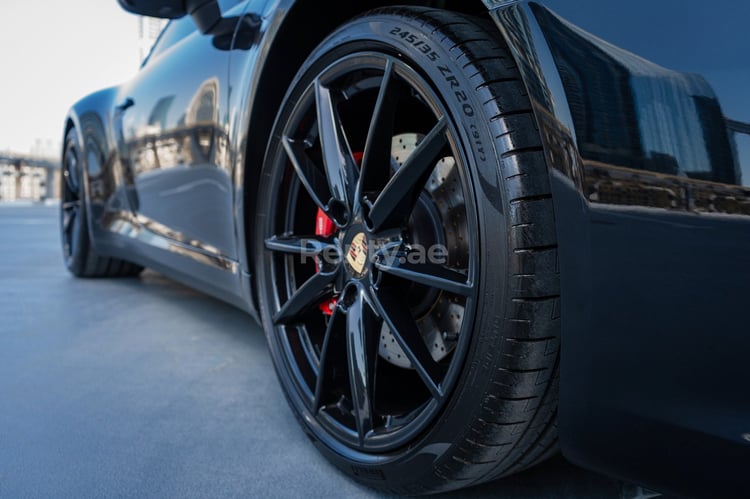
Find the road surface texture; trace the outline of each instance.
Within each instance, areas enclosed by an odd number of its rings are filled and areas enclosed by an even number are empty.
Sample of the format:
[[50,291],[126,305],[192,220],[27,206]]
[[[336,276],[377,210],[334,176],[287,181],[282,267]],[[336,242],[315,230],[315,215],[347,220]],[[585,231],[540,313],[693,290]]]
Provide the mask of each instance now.
[[[140,278],[113,280],[77,280],[64,269],[58,240],[57,211],[54,207],[0,207],[0,449],[0,498],[46,497],[67,498],[105,497],[174,498],[207,497],[382,497],[352,482],[321,458],[296,423],[276,381],[261,328],[245,313],[147,270]],[[518,476],[455,493],[443,497],[566,498],[609,498],[638,497],[638,489],[575,467],[560,458]]]

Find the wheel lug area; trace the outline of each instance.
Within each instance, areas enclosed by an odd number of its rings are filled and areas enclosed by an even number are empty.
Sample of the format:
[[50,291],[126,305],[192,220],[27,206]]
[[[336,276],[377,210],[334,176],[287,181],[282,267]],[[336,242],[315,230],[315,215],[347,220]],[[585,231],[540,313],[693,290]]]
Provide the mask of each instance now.
[[366,195],[362,200],[360,206],[360,210],[359,217],[361,218],[363,225],[369,230],[367,231],[373,232],[373,225],[370,219],[370,212],[372,208],[372,204]]
[[359,292],[358,285],[355,281],[349,281],[342,292],[341,297],[339,303],[342,307],[345,310],[352,306],[356,300],[357,296]]
[[352,218],[350,209],[346,204],[332,198],[327,205],[328,212],[337,226],[344,229],[349,226]]

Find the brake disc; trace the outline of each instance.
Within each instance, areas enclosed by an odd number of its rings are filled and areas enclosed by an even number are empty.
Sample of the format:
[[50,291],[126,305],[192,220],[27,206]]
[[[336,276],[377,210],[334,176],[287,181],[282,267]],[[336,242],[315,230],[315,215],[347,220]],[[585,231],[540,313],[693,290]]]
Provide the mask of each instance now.
[[[455,222],[456,212],[461,212],[464,205],[463,195],[455,159],[451,157],[445,157],[439,160],[427,183],[425,192],[442,218],[449,261],[456,261],[465,251],[465,242],[469,239],[456,228],[462,225]],[[436,293],[435,299],[417,319],[417,326],[434,360],[439,361],[446,357],[455,347],[457,338],[456,332],[460,330],[464,310],[464,306],[443,293]],[[392,364],[402,368],[413,368],[411,363],[388,326],[384,322],[380,332],[379,353],[381,357]],[[393,169],[399,169],[416,149],[424,136],[413,132],[394,136],[392,140]]]

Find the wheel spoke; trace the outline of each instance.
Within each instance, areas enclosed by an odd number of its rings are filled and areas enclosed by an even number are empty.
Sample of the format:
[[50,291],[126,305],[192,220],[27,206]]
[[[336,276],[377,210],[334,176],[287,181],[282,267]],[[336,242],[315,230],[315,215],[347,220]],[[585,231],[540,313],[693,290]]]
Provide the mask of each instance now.
[[326,329],[320,357],[313,404],[313,412],[317,412],[324,404],[324,398],[326,391],[330,389],[335,382],[337,365],[336,364],[338,358],[342,363],[346,353],[344,350],[345,343],[345,339],[342,334],[346,325],[345,316],[338,305],[334,310],[333,314],[330,318]]
[[266,249],[276,252],[298,255],[304,257],[314,257],[323,254],[328,257],[338,254],[336,245],[332,244],[317,236],[295,237],[297,236],[283,237],[274,236],[265,240],[265,245]]
[[460,273],[440,265],[428,262],[424,263],[412,263],[408,261],[408,257],[396,257],[390,255],[376,260],[375,265],[379,270],[387,273],[419,284],[464,296],[469,296],[473,294],[474,288],[473,284],[467,281],[467,277]]
[[400,346],[424,383],[435,398],[441,398],[443,394],[440,384],[444,374],[444,370],[432,357],[406,303],[402,299],[395,297],[389,293],[381,293],[381,295],[373,296],[373,303],[379,314],[388,326]]
[[69,192],[73,194],[77,194],[77,189],[73,186],[69,171],[66,170],[63,174],[63,178],[67,188]]
[[65,211],[76,211],[80,208],[81,204],[81,200],[73,200],[71,201],[67,201],[63,202],[61,207]]
[[366,142],[358,186],[358,195],[363,196],[367,191],[383,188],[373,184],[373,174],[380,172],[386,179],[390,170],[392,136],[394,135],[394,122],[399,96],[396,79],[393,72],[393,62],[389,59],[386,64],[382,81],[372,118]]
[[65,182],[69,191],[74,194],[78,195],[78,185],[73,176],[77,174],[77,159],[75,155],[74,149],[69,150],[64,169],[63,176]]
[[77,215],[76,211],[72,210],[65,210],[63,214],[63,230],[66,234],[70,233],[71,228]]
[[325,177],[309,158],[305,151],[303,143],[292,139],[288,137],[283,137],[282,142],[283,146],[303,186],[310,196],[314,203],[326,213],[326,215],[333,219],[333,214],[329,211],[328,201],[331,197]]
[[297,289],[287,301],[275,315],[273,321],[275,325],[292,323],[301,316],[300,315],[311,307],[321,302],[324,298],[332,293],[332,284],[336,277],[336,272],[318,272],[305,282],[301,287]]
[[447,126],[445,118],[441,117],[439,121],[390,180],[375,202],[369,216],[374,231],[391,228],[405,221],[411,213],[422,189],[442,154],[447,142],[446,130]]
[[318,128],[326,174],[331,194],[334,199],[350,207],[349,201],[353,199],[358,174],[355,162],[351,151],[330,89],[322,85],[319,79],[315,80],[315,92],[318,120]]
[[378,337],[379,325],[376,316],[365,298],[364,291],[360,289],[353,303],[347,309],[347,353],[352,399],[360,442],[361,446],[366,436],[373,428],[374,419],[373,406],[373,400],[376,362],[378,354]]
[[78,210],[80,209],[81,205],[81,200],[74,200],[72,201],[66,201],[62,203],[61,207],[63,215],[63,222],[62,224],[63,232],[69,234],[72,227],[78,214]]

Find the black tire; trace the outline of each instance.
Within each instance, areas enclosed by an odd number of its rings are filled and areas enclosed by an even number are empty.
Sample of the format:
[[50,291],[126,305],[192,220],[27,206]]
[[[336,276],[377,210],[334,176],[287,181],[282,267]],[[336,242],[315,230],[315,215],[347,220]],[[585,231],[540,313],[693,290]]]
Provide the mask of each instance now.
[[62,164],[63,177],[61,182],[60,193],[61,204],[60,213],[60,230],[64,262],[67,269],[74,275],[78,277],[124,277],[138,275],[144,268],[123,260],[99,256],[92,245],[88,229],[86,196],[84,185],[84,173],[81,166],[77,132],[75,128],[70,128],[65,137],[65,146]]
[[[518,70],[497,30],[482,20],[442,10],[397,7],[375,10],[340,27],[316,49],[298,73],[281,108],[269,146],[260,186],[256,254],[260,310],[277,374],[298,420],[320,451],[344,473],[371,487],[395,494],[425,494],[465,487],[522,471],[557,452],[556,424],[559,345],[559,284],[555,224],[548,173],[534,116]],[[450,257],[436,276],[452,270],[451,280],[461,273],[477,293],[467,295],[457,333],[442,337],[456,340],[451,352],[436,362],[442,366],[438,392],[422,391],[410,379],[430,380],[405,368],[395,371],[381,353],[374,357],[370,335],[386,331],[398,340],[411,368],[431,361],[414,353],[421,348],[403,330],[405,308],[414,323],[423,327],[412,294],[420,285],[380,269],[377,262],[368,267],[372,277],[362,277],[352,268],[361,252],[377,244],[374,215],[378,198],[354,197],[352,208],[321,199],[332,219],[341,226],[335,235],[298,249],[296,233],[302,235],[311,206],[306,192],[334,194],[297,178],[318,179],[325,170],[324,125],[310,126],[310,117],[325,95],[319,90],[312,111],[315,80],[330,92],[348,92],[346,101],[335,108],[350,147],[337,150],[351,153],[362,141],[346,106],[354,106],[357,91],[343,86],[364,87],[379,73],[364,64],[383,65],[379,78],[396,73],[399,85],[398,106],[419,107],[415,100],[439,107],[435,119],[443,112],[458,180],[451,186],[463,193],[465,219],[446,220],[441,210],[436,238],[458,226],[466,228],[467,264]],[[365,241],[340,271],[334,264],[347,257],[324,259],[322,247],[339,245],[342,252],[357,245],[345,246],[352,230]],[[396,239],[408,253],[417,210],[434,198],[422,190]],[[335,279],[302,308],[303,287],[325,272],[344,275],[345,285]],[[395,113],[396,127],[420,126],[412,107]],[[318,255],[313,272],[296,262],[294,252]],[[323,302],[339,313],[327,319],[317,308]],[[451,287],[439,291],[427,314],[436,308]],[[368,324],[381,317],[398,332]],[[369,174],[366,146],[364,158],[355,163]],[[400,291],[408,307],[391,303]],[[346,158],[347,171],[341,178],[358,173]],[[360,209],[362,230],[350,218]],[[396,91],[383,84],[382,95]],[[393,166],[386,175],[393,176],[400,167]],[[383,112],[377,107],[365,119]],[[374,302],[389,300],[390,308]],[[381,181],[378,197],[387,189]]]

